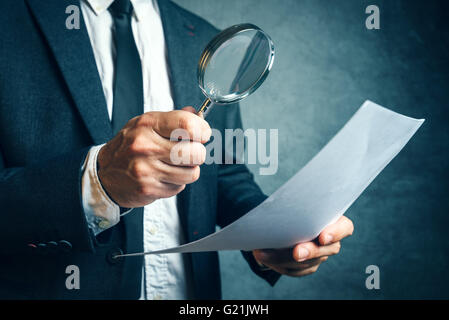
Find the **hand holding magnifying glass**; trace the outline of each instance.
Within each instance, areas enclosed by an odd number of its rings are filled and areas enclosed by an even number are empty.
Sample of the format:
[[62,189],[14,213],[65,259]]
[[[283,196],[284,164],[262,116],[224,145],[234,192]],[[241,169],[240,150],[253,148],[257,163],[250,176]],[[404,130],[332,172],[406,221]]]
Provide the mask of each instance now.
[[224,105],[237,102],[248,96],[258,88],[263,82],[267,76],[273,64],[275,53],[273,43],[271,39],[266,33],[256,26],[251,24],[240,24],[229,27],[212,39],[203,52],[200,58],[198,66],[198,77],[199,85],[206,97],[206,99],[198,110],[197,115],[202,114],[205,118],[214,105]]

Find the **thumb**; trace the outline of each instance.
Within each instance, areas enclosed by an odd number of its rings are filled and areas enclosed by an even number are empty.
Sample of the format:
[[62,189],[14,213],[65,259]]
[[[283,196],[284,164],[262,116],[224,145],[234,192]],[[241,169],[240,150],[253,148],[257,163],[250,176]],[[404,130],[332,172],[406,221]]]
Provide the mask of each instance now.
[[[182,109],[182,110],[196,114],[197,113],[196,109],[191,106],[187,106],[183,108]],[[204,118],[204,117],[202,113],[198,114],[198,116],[200,116],[203,120]]]
[[328,245],[339,241],[348,236],[352,235],[354,228],[352,221],[348,218],[342,215],[335,223],[326,227],[321,233],[318,238],[320,245]]

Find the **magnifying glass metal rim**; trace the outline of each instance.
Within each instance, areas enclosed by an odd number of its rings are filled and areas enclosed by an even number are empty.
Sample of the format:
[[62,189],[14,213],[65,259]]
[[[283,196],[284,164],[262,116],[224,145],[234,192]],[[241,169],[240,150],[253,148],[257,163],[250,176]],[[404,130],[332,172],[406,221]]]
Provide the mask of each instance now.
[[[204,50],[201,56],[198,64],[197,75],[199,80],[200,88],[207,98],[200,109],[201,110],[212,103],[217,104],[223,104],[234,103],[245,98],[256,90],[263,82],[268,75],[274,61],[275,53],[273,41],[270,36],[257,26],[249,23],[245,23],[232,26],[226,29],[221,32],[211,40]],[[217,48],[218,48],[236,34],[244,32],[250,30],[255,30],[261,32],[268,39],[270,47],[270,55],[266,67],[255,83],[242,93],[234,97],[226,98],[218,100],[213,100],[206,92],[204,88],[204,78],[205,70]]]

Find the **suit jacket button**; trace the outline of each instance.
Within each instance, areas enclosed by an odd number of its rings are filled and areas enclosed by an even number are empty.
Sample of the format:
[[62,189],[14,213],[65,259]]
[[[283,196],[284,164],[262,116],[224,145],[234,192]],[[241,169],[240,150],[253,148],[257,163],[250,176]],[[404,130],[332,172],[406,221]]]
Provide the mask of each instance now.
[[69,242],[65,240],[60,240],[58,244],[59,247],[61,251],[66,252],[67,252],[71,251],[72,247],[72,244]]
[[123,251],[119,248],[114,248],[107,253],[106,258],[107,262],[112,265],[113,265],[117,264],[121,262],[123,258],[121,257],[116,257],[114,256],[123,254]]

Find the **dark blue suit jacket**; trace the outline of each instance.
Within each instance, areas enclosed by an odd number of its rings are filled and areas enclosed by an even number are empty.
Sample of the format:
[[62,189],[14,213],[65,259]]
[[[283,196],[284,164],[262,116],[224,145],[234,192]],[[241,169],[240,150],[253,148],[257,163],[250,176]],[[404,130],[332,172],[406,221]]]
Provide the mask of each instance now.
[[[80,189],[81,167],[90,146],[110,141],[112,134],[106,104],[88,35],[83,20],[80,30],[69,30],[65,28],[66,7],[72,4],[79,5],[79,0],[1,0],[0,5],[0,268],[0,298],[63,299],[137,299],[140,294],[142,258],[136,257],[117,260],[108,259],[108,254],[119,249],[125,252],[143,251],[142,209],[137,209],[123,218],[121,222],[96,239],[88,229],[83,210]],[[216,224],[224,227],[263,201],[265,197],[244,165],[202,165],[200,179],[186,188],[178,197],[178,207],[187,241],[193,241],[214,232]],[[175,106],[199,105],[203,98],[197,84],[196,73],[197,60],[206,44],[218,31],[208,23],[167,0],[161,0],[159,4],[165,33]],[[218,256],[216,252],[189,254],[190,262],[193,268],[193,282],[195,299],[216,299],[221,297]],[[242,127],[238,105],[216,109],[208,119],[212,127],[219,129]],[[68,290],[64,284],[67,276],[65,272],[67,265],[77,265],[80,270],[80,290]],[[252,269],[273,284],[279,276],[273,272],[260,272],[250,254],[244,254]]]

